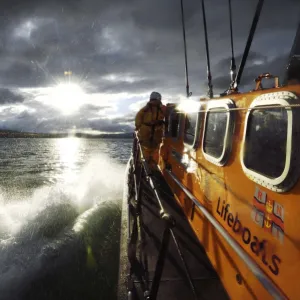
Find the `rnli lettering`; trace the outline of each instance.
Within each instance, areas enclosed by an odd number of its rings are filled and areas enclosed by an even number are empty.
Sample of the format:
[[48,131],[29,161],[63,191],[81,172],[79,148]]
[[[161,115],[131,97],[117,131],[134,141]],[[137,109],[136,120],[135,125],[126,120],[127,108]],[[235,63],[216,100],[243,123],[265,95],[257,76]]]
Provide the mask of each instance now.
[[280,227],[281,226],[277,226],[274,222],[272,225],[272,235],[278,239],[279,239],[281,243],[283,242],[284,234],[284,233]]
[[251,217],[254,222],[261,227],[263,227],[264,219],[264,214],[255,208],[254,207],[251,213]]
[[256,186],[255,193],[254,197],[255,197],[257,201],[263,204],[267,203],[266,202],[266,192],[262,191]]
[[259,226],[263,228],[263,229],[271,234],[281,242],[279,243],[283,243],[284,239],[284,207],[280,204],[269,197],[266,192],[262,191],[256,186],[254,194],[253,203],[253,208],[251,213],[251,217],[254,222]]
[[[241,238],[244,244],[249,246],[251,250],[254,254],[260,258],[264,265],[266,265],[269,269],[274,275],[279,275],[279,267],[281,260],[278,256],[274,254],[269,258],[267,256],[267,250],[266,252],[267,244],[267,240],[260,241],[257,236],[253,235],[248,227],[243,227],[237,213],[236,213],[235,217],[230,211],[230,204],[223,201],[222,203],[219,197],[216,211],[223,221],[228,224],[229,227],[232,228],[233,232],[241,236]],[[256,223],[261,225],[261,228],[264,223],[264,218],[260,211],[253,213],[252,211],[252,218],[254,217],[256,219]],[[280,228],[270,226],[274,236],[276,234],[280,235]]]
[[282,222],[284,222],[284,210],[283,206],[276,202],[274,202],[274,206],[273,211],[274,215],[281,219]]

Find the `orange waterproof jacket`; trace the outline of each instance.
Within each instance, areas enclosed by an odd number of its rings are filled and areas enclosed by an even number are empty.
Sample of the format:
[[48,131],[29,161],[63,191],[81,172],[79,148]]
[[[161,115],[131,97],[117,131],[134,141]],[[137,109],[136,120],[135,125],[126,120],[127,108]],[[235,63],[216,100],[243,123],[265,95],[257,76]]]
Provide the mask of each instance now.
[[[158,121],[164,121],[165,118],[166,108],[163,104],[156,105],[152,105],[149,100],[146,106],[141,109],[137,114],[135,120],[135,124],[139,139],[142,145],[147,147],[154,148],[158,147],[161,142],[164,130],[164,126],[163,122],[157,122]],[[155,122],[158,124],[154,124]]]

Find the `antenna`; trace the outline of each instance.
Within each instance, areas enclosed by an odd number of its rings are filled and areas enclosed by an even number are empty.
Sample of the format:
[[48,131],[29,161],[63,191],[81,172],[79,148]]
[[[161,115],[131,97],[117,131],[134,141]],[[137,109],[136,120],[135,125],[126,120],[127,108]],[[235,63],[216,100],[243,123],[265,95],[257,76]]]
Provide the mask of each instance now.
[[205,40],[206,52],[207,66],[207,70],[208,88],[208,94],[209,98],[213,98],[213,91],[212,80],[210,64],[209,51],[208,39],[207,34],[206,16],[205,11],[204,0],[202,0],[202,8],[203,20],[204,28]]
[[252,23],[248,38],[243,55],[239,68],[238,72],[232,84],[231,89],[235,91],[237,91],[246,62],[249,52],[252,42],[255,32],[259,19],[260,15],[264,2],[264,0],[258,0],[258,1],[255,14]]
[[185,69],[186,87],[186,92],[187,98],[191,96],[192,94],[189,90],[189,83],[188,70],[187,53],[186,39],[185,24],[184,13],[183,0],[181,0],[181,17],[183,33],[184,48],[185,62]]
[[233,36],[232,19],[232,13],[231,0],[228,1],[229,9],[230,27],[231,45],[231,51],[232,53],[230,70],[231,80],[231,84],[233,83],[236,76],[236,68],[234,52],[233,40]]

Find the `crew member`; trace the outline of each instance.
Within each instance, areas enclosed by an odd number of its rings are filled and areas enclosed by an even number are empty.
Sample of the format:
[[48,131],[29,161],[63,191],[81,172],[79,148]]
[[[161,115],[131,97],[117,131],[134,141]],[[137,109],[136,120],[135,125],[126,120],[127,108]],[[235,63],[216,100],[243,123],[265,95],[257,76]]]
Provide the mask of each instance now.
[[141,146],[145,160],[149,163],[150,167],[153,167],[154,164],[157,165],[159,156],[159,147],[162,141],[163,134],[164,130],[164,123],[166,108],[161,101],[161,94],[157,92],[152,92],[150,96],[150,100],[137,114],[135,120],[135,125],[137,133]]

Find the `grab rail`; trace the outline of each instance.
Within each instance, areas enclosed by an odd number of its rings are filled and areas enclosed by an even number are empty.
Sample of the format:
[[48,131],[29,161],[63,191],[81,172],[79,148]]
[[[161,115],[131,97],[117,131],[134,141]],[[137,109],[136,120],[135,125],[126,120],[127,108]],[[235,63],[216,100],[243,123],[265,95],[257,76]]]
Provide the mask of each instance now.
[[193,195],[177,178],[171,171],[166,169],[166,171],[170,176],[176,183],[193,202],[200,210],[208,220],[222,236],[232,248],[245,263],[255,276],[261,283],[274,299],[288,299],[283,294],[274,284],[263,272],[259,267],[253,260],[240,246],[227,232],[209,212]]
[[[174,233],[173,229],[176,225],[176,222],[172,215],[168,214],[164,209],[161,198],[153,181],[151,171],[143,155],[142,149],[138,138],[135,132],[133,146],[133,180],[135,196],[136,208],[135,218],[133,224],[134,229],[131,233],[129,229],[129,244],[136,244],[131,240],[136,239],[138,233],[137,224],[137,217],[141,223],[141,210],[140,212],[143,184],[142,184],[144,176],[152,189],[160,209],[159,213],[161,220],[163,220],[165,224],[162,235],[162,239],[155,268],[152,284],[150,290],[148,290],[148,278],[143,279],[146,289],[144,292],[144,300],[156,300],[158,292],[165,261],[170,238],[172,238],[174,242],[185,271],[187,279],[195,299],[199,299],[193,282],[177,240]],[[136,246],[133,245],[128,256],[130,262],[134,262],[136,258]],[[128,297],[132,299],[132,269],[129,278],[129,287]],[[130,218],[130,208],[128,219]]]

